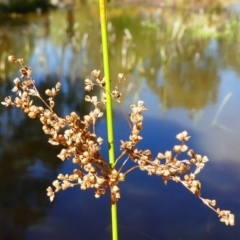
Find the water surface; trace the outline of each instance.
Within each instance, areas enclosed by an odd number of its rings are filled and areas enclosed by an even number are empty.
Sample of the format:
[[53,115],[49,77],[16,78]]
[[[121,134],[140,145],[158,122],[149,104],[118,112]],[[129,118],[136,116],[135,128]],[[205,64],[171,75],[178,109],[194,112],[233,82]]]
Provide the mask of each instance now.
[[[191,136],[189,144],[196,152],[209,157],[210,161],[199,175],[202,185],[202,197],[217,199],[218,206],[222,209],[229,209],[236,214],[236,226],[227,227],[220,223],[216,215],[179,184],[170,182],[166,187],[160,178],[147,176],[145,172],[133,171],[121,185],[121,199],[118,204],[120,239],[199,240],[237,239],[239,235],[240,197],[239,185],[240,181],[239,143],[240,129],[240,102],[239,39],[236,31],[234,36],[224,34],[220,37],[200,34],[202,30],[199,23],[199,31],[186,30],[182,36],[174,35],[173,28],[179,18],[190,13],[167,9],[156,9],[137,6],[109,8],[109,39],[112,85],[116,84],[117,73],[124,72],[127,80],[122,83],[123,103],[128,113],[130,104],[135,103],[140,99],[144,101],[148,109],[144,116],[143,141],[138,145],[143,149],[150,148],[154,156],[159,152],[170,150],[177,143],[176,134],[186,129]],[[42,133],[41,126],[36,120],[29,120],[19,110],[0,107],[0,217],[1,239],[22,239],[33,240],[48,239],[111,239],[110,202],[108,193],[96,201],[93,191],[80,191],[78,187],[58,193],[55,199],[51,204],[44,191],[60,173],[69,173],[76,167],[69,161],[63,163],[56,156],[61,149],[47,144],[47,137]],[[25,59],[26,65],[33,67],[33,75],[40,92],[55,85],[58,80],[62,83],[62,91],[57,99],[56,110],[58,114],[63,116],[74,110],[82,116],[91,110],[91,105],[84,103],[84,79],[89,76],[93,69],[102,69],[101,40],[98,16],[98,7],[86,7],[81,9],[56,11],[45,15],[34,15],[8,20],[0,26],[0,61],[1,99],[10,94],[13,86],[11,80],[19,75],[17,67],[7,62],[6,58],[10,53]],[[114,104],[116,143],[129,138],[129,130],[119,106]],[[97,133],[106,140],[105,120],[101,119],[97,127]],[[105,146],[102,154],[107,157]]]

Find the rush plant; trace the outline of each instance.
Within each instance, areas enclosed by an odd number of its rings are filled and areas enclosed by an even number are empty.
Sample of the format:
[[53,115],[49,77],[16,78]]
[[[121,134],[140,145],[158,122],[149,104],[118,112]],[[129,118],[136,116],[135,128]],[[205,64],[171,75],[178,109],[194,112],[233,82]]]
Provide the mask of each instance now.
[[[46,89],[45,96],[41,96],[38,91],[32,76],[32,68],[24,65],[23,59],[17,59],[13,56],[8,56],[9,61],[19,65],[21,76],[14,79],[14,86],[12,91],[17,95],[13,98],[9,96],[5,98],[2,104],[7,107],[9,106],[19,108],[30,118],[38,118],[42,124],[42,128],[45,134],[49,136],[49,143],[53,145],[60,145],[62,148],[58,156],[62,161],[71,160],[76,167],[73,172],[65,175],[60,173],[50,186],[47,189],[47,196],[53,201],[57,192],[79,185],[81,190],[91,189],[95,189],[95,197],[98,198],[109,190],[112,204],[114,204],[120,199],[121,195],[120,182],[126,180],[127,175],[131,173],[135,168],[146,172],[149,176],[156,175],[164,180],[165,185],[169,181],[173,181],[182,185],[203,202],[204,204],[215,212],[224,224],[234,226],[234,214],[227,210],[220,210],[216,205],[216,200],[206,199],[201,196],[201,183],[197,178],[198,174],[205,166],[208,161],[208,157],[197,154],[193,149],[188,149],[187,142],[190,137],[186,130],[176,135],[178,142],[172,149],[162,153],[160,151],[156,157],[152,156],[151,150],[147,149],[139,149],[137,146],[138,142],[142,141],[141,133],[144,118],[143,114],[147,109],[144,102],[140,101],[130,106],[130,112],[129,116],[124,112],[130,132],[130,137],[120,142],[121,154],[115,159],[114,164],[110,164],[103,156],[101,152],[101,146],[104,141],[96,132],[95,126],[98,120],[104,115],[100,105],[106,105],[106,94],[108,94],[122,106],[121,97],[122,93],[119,90],[119,84],[126,79],[122,73],[118,74],[118,83],[112,92],[108,92],[105,87],[105,79],[99,70],[92,71],[92,79],[85,79],[85,89],[87,93],[97,87],[104,90],[100,98],[86,94],[85,101],[92,104],[92,110],[81,119],[74,111],[68,115],[63,117],[58,116],[54,110],[55,102],[55,97],[61,89],[61,84],[58,82],[52,89]],[[187,152],[187,158],[181,159],[181,153]],[[134,166],[127,168],[129,160],[133,162]],[[36,102],[37,98],[41,100],[41,104],[36,106]]]

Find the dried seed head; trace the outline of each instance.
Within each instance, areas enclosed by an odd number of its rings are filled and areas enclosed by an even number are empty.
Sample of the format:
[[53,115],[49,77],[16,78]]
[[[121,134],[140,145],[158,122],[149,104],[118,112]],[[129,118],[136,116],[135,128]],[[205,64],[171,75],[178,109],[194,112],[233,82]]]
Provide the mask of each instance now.
[[8,57],[8,61],[11,62],[15,62],[15,57],[13,55],[9,55]]
[[85,90],[88,92],[92,90],[94,88],[90,85],[86,85],[88,86],[85,86]]
[[125,78],[125,77],[123,73],[119,73],[118,76],[118,81],[120,82],[126,79]]
[[91,74],[93,74],[91,75],[97,78],[101,78],[101,71],[99,70],[93,70]]
[[36,117],[36,113],[34,112],[29,112],[28,115],[30,118],[35,118]]
[[15,85],[18,85],[20,83],[20,79],[19,78],[15,78],[13,82],[14,82]]
[[23,67],[20,69],[20,73],[23,75],[20,77],[24,78],[22,77],[26,78],[30,78],[30,77],[32,73],[32,68],[28,67]]
[[[50,136],[48,141],[53,145],[65,146],[57,156],[63,161],[71,158],[73,163],[77,164],[79,169],[75,169],[72,174],[68,175],[59,174],[56,180],[51,184],[55,187],[54,191],[51,187],[47,187],[47,194],[52,202],[55,195],[59,190],[64,190],[75,185],[79,185],[82,190],[91,188],[95,188],[95,197],[99,198],[109,187],[111,191],[111,198],[114,203],[120,198],[120,190],[117,185],[120,181],[124,181],[125,175],[135,168],[131,168],[124,173],[120,172],[128,159],[132,159],[134,164],[137,164],[140,170],[145,171],[150,175],[156,175],[162,177],[165,184],[170,180],[181,183],[202,200],[207,206],[216,211],[219,216],[221,221],[228,225],[234,225],[234,215],[225,210],[215,209],[216,200],[205,200],[200,197],[201,193],[201,182],[196,179],[196,175],[205,165],[208,160],[206,156],[203,157],[192,150],[188,151],[189,159],[179,161],[178,157],[181,153],[187,151],[188,147],[184,143],[190,138],[186,130],[175,137],[182,142],[173,148],[176,153],[173,155],[171,151],[166,151],[165,154],[159,153],[157,158],[153,159],[150,150],[140,150],[135,147],[136,143],[142,139],[140,132],[143,127],[143,118],[142,113],[147,110],[143,101],[139,101],[136,105],[131,105],[130,119],[132,123],[130,136],[128,141],[121,141],[122,156],[127,154],[127,158],[123,163],[120,169],[118,170],[108,164],[102,156],[100,152],[100,146],[104,140],[95,134],[94,127],[98,119],[103,114],[98,106],[100,103],[97,96],[86,96],[85,100],[91,102],[94,106],[94,110],[90,111],[88,115],[85,115],[83,121],[74,111],[64,118],[60,118],[53,110],[54,103],[53,98],[60,90],[61,84],[57,83],[52,89],[47,89],[45,92],[48,97],[49,104],[47,108],[35,106],[32,97],[37,96],[46,104],[46,102],[41,98],[31,77],[32,68],[23,66],[23,59],[16,60],[12,55],[8,57],[8,61],[18,63],[21,67],[20,71],[23,77],[30,78],[21,82],[19,78],[14,79],[14,86],[13,91],[17,96],[12,102],[11,97],[6,97],[2,104],[6,106],[13,106],[21,108],[31,118],[38,117],[43,125],[43,131]],[[92,91],[94,84],[104,88],[105,79],[101,75],[101,71],[93,70],[92,75],[97,79],[93,82],[88,79],[84,80],[86,85],[85,90]],[[111,96],[120,102],[121,94],[116,86]],[[195,173],[185,174],[193,164],[196,165]],[[118,82],[124,81],[124,76],[121,72],[118,76]],[[103,93],[102,102],[105,102],[105,93]],[[180,178],[182,173],[184,175],[183,180]],[[160,160],[165,159],[165,161]]]
[[189,137],[187,131],[183,131],[182,133],[177,134],[176,138],[180,141],[189,141],[187,140],[191,137],[190,136]]
[[165,155],[161,153],[158,153],[157,158],[160,159],[164,159],[165,157]]
[[185,175],[184,176],[184,180],[187,181],[190,179],[189,175],[187,174]]
[[24,62],[23,59],[18,59],[14,61],[18,63],[18,64],[22,66]]
[[118,186],[114,185],[112,189],[112,192],[116,192],[120,190],[119,189]]
[[92,81],[89,79],[85,79],[85,84],[88,85],[93,85]]
[[172,158],[172,152],[170,151],[166,151],[165,154],[165,158],[169,159]]
[[51,97],[52,95],[53,97],[53,94],[51,90],[49,89],[48,88],[45,92],[46,95]]
[[212,206],[215,207],[216,205],[216,200],[212,200],[208,203]]
[[95,193],[95,198],[99,198],[101,195],[99,193]]
[[50,101],[49,105],[50,103],[50,108],[53,108],[55,106],[55,102],[54,101]]
[[47,190],[47,196],[51,197],[50,198],[50,201],[53,201],[54,197],[54,193],[51,187],[49,187],[45,190]]
[[175,152],[180,152],[181,150],[181,145],[175,145],[173,149]]

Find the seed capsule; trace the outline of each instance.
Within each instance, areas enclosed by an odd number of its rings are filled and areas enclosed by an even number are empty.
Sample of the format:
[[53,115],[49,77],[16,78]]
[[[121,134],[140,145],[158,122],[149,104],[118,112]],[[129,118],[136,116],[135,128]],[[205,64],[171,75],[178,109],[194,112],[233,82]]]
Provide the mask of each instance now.
[[15,62],[15,57],[13,55],[9,55],[8,57],[8,61],[11,62]]

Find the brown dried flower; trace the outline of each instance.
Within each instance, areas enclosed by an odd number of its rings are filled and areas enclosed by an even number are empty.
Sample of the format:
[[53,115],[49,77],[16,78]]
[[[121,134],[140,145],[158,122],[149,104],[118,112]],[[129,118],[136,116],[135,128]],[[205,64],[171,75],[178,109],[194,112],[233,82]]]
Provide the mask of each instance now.
[[[54,98],[60,90],[61,84],[57,83],[52,89],[46,89],[45,94],[49,97],[45,101],[40,95],[31,76],[32,74],[32,69],[23,65],[23,59],[17,59],[16,61],[14,56],[9,56],[8,61],[15,62],[20,65],[21,78],[27,78],[21,81],[18,77],[14,79],[14,87],[12,91],[17,95],[12,101],[11,97],[6,97],[2,103],[6,107],[10,106],[20,108],[31,118],[39,118],[44,133],[48,135],[50,144],[63,146],[60,152],[57,156],[63,161],[70,160],[78,167],[70,174],[59,174],[57,178],[52,184],[54,188],[50,187],[47,188],[47,196],[53,201],[55,194],[61,190],[65,190],[70,187],[77,185],[83,190],[91,188],[95,188],[95,197],[98,198],[109,189],[111,193],[111,200],[113,204],[120,199],[120,191],[119,182],[124,181],[128,173],[137,168],[142,171],[146,171],[148,175],[156,175],[162,178],[165,185],[170,180],[180,183],[201,200],[207,206],[218,214],[220,221],[230,226],[234,225],[234,215],[229,211],[215,208],[217,201],[201,198],[201,182],[196,179],[197,175],[205,166],[208,161],[208,157],[197,154],[191,149],[187,152],[189,159],[179,160],[180,153],[188,151],[186,143],[190,138],[186,130],[175,136],[181,142],[173,147],[173,151],[169,150],[164,153],[158,153],[156,158],[153,157],[151,151],[148,149],[143,150],[136,148],[137,143],[143,139],[140,135],[143,125],[143,114],[147,109],[143,101],[138,101],[138,103],[130,106],[131,112],[128,119],[126,112],[124,112],[125,117],[130,128],[130,136],[128,140],[122,140],[120,145],[121,153],[112,167],[101,155],[101,146],[103,142],[102,138],[96,135],[95,130],[95,125],[99,118],[104,115],[99,106],[106,103],[105,92],[100,100],[95,96],[86,95],[84,100],[93,104],[93,110],[91,111],[81,119],[75,112],[73,112],[61,119],[53,110],[55,103]],[[96,80],[85,79],[85,90],[89,92],[97,86],[105,90],[105,79],[101,75],[100,70],[93,70],[92,75]],[[114,92],[109,93],[121,106],[121,98],[122,94],[116,85]],[[135,165],[124,172],[122,171],[128,160],[132,160]],[[35,105],[33,96],[37,97],[44,103],[45,107]],[[125,79],[124,74],[118,74],[118,81],[120,82]],[[125,159],[117,170],[116,164],[125,157]],[[194,172],[190,171],[195,167]]]
[[15,62],[15,57],[13,55],[9,55],[8,57],[8,61],[11,62]]

